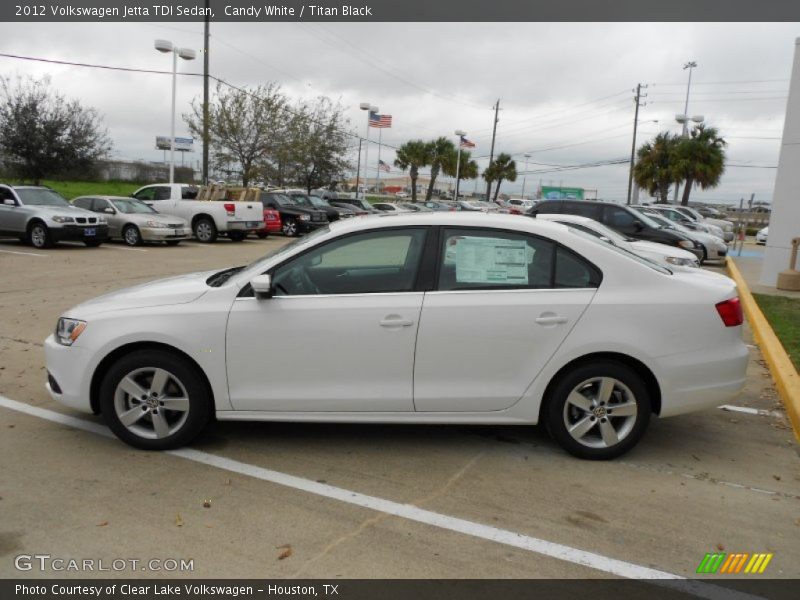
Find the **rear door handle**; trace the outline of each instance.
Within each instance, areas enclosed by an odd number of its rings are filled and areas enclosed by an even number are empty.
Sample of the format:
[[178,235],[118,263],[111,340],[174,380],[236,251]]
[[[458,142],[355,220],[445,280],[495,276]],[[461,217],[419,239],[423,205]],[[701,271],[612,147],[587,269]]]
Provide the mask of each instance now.
[[398,316],[390,316],[378,322],[382,327],[386,327],[390,328],[395,327],[407,327],[413,325],[413,321],[402,318]]
[[535,323],[542,325],[549,325],[564,324],[569,320],[566,317],[555,315],[552,316],[542,316],[535,319]]

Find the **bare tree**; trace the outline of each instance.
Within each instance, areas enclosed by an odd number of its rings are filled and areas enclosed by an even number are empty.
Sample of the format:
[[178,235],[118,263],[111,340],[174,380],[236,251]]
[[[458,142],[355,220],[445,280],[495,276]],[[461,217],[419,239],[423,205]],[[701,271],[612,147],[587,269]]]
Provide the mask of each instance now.
[[69,100],[50,88],[49,79],[18,78],[14,80],[0,76],[0,136],[3,146],[2,151],[8,168],[20,178],[39,184],[43,178],[56,176],[69,171],[90,170],[95,160],[110,152],[112,145],[96,109],[83,107],[77,100]]

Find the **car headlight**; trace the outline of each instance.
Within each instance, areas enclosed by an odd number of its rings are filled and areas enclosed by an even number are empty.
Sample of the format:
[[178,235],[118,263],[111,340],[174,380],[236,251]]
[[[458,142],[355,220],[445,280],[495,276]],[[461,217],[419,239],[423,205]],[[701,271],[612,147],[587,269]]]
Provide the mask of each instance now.
[[693,241],[689,240],[681,240],[677,242],[677,245],[683,248],[690,249],[694,248],[695,245]]
[[70,223],[74,222],[74,218],[70,216],[54,216],[53,215],[52,220],[57,223]]
[[152,220],[149,220],[145,222],[145,226],[149,228],[168,228],[168,225],[167,225],[163,223]]
[[106,217],[102,216],[98,216],[97,219],[97,223],[100,224],[106,224],[107,222],[107,221]]
[[309,221],[311,217],[307,214],[302,214],[297,218],[302,221]]
[[58,321],[55,333],[55,337],[58,342],[59,343],[66,346],[71,346],[78,338],[85,329],[87,324],[85,321],[61,317]]
[[698,261],[694,259],[670,256],[665,259],[667,263],[677,266],[692,267],[699,266]]
[[725,232],[732,232],[733,230],[733,226],[730,224],[726,224],[723,228]]

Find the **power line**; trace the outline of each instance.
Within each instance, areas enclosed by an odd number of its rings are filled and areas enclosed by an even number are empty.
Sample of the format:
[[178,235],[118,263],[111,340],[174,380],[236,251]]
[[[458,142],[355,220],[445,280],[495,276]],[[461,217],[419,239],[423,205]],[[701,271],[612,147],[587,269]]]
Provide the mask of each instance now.
[[[132,72],[154,74],[172,75],[171,71],[135,68],[131,67],[124,67],[86,63],[26,56],[4,53],[0,53],[0,57],[52,64],[90,68],[95,68],[114,71]],[[179,72],[178,75],[195,76],[203,77],[203,73]]]

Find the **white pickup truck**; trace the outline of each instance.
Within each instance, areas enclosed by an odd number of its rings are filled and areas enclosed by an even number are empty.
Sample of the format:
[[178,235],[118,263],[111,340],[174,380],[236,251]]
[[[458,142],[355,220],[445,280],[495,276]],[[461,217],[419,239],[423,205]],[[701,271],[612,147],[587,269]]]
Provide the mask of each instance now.
[[190,223],[195,237],[199,242],[208,243],[215,242],[219,234],[223,234],[233,241],[242,241],[249,231],[263,228],[263,207],[260,202],[240,202],[196,200],[198,193],[198,187],[193,185],[160,183],[144,186],[131,195],[151,206],[160,213],[184,218]]

